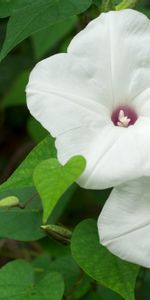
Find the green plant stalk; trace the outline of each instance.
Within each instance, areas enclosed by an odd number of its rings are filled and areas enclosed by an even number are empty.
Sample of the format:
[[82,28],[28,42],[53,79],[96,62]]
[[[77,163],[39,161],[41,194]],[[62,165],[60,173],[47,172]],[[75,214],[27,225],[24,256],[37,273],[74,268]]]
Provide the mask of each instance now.
[[102,0],[102,3],[100,7],[100,11],[103,12],[107,12],[111,10],[115,10],[115,7],[113,3],[113,0]]
[[141,0],[124,0],[116,6],[116,10],[119,11],[117,10],[121,10],[129,8],[135,8],[137,5]]

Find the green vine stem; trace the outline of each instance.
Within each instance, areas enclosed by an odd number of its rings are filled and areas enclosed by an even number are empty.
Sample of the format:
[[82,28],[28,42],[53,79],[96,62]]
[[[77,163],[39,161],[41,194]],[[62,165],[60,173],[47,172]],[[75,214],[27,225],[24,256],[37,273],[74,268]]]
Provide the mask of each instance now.
[[118,11],[124,9],[131,8],[135,8],[140,1],[141,0],[124,0],[116,6],[116,10]]

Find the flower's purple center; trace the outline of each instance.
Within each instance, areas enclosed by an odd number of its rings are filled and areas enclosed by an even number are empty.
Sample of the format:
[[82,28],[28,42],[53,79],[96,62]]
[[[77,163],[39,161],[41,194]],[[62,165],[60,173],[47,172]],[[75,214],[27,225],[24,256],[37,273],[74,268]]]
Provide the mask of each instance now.
[[138,116],[137,114],[133,108],[129,106],[120,106],[117,108],[112,112],[111,119],[115,126],[123,127],[127,127],[134,124],[138,118]]

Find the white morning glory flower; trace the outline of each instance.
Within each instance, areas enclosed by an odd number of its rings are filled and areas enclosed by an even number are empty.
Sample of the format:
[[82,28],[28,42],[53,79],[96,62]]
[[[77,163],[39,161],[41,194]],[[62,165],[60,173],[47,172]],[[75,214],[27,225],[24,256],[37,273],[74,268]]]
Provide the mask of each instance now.
[[68,48],[68,53],[55,55],[38,63],[31,74],[27,88],[27,103],[31,113],[56,139],[56,145],[58,152],[58,158],[63,165],[71,157],[78,154],[83,155],[87,161],[87,167],[78,182],[82,187],[92,189],[102,189],[112,187],[116,187],[111,194],[103,210],[98,222],[101,242],[111,251],[122,258],[146,266],[150,266],[150,240],[148,236],[150,220],[150,200],[148,196],[150,192],[150,166],[150,44],[150,21],[142,14],[133,10],[124,10],[119,12],[104,13],[92,22],[72,40]]

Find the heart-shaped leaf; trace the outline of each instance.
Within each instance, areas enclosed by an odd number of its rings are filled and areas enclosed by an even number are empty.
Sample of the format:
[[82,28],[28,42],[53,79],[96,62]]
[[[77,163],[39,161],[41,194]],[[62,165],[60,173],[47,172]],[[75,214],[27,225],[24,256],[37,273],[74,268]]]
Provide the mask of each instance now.
[[95,280],[100,283],[118,293],[126,300],[134,300],[134,290],[136,277],[138,273],[139,268],[135,265],[122,260],[115,256],[110,253],[106,248],[101,245],[99,241],[98,234],[97,225],[95,220],[85,220],[80,223],[76,228],[73,234],[71,246],[72,252],[74,258],[83,270]]
[[39,282],[34,282],[34,273],[32,268],[30,264],[23,260],[17,260],[12,262],[11,262],[4,266],[0,271],[0,298],[3,299],[25,300],[26,299],[35,300],[39,299],[50,300],[61,300],[63,295],[64,289],[64,283],[61,275],[57,272],[53,272],[47,273]]
[[35,169],[33,176],[34,183],[37,190],[41,197],[41,199],[43,207],[43,222],[45,223],[56,204],[64,192],[76,181],[83,171],[86,163],[84,158],[81,156],[75,156],[72,158],[63,166],[55,159],[52,159],[46,160],[39,164]]

